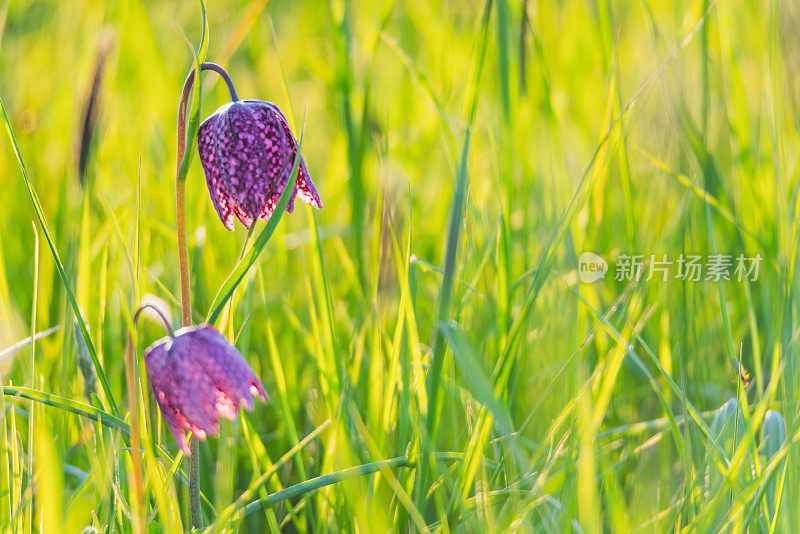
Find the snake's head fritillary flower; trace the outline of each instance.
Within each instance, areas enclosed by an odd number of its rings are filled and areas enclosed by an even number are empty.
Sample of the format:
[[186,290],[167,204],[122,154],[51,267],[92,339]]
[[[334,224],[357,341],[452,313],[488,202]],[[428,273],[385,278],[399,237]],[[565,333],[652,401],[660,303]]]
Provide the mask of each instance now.
[[175,332],[174,337],[166,337],[157,341],[146,350],[144,356],[148,379],[164,418],[184,454],[189,455],[190,451],[184,431],[191,431],[193,435],[202,440],[208,435],[217,435],[219,428],[219,416],[233,421],[238,413],[239,406],[252,411],[255,397],[266,400],[264,387],[242,355],[219,331],[208,325],[199,325],[181,329]]
[[[257,100],[236,100],[222,106],[200,125],[198,133],[198,150],[213,204],[224,225],[230,230],[234,230],[234,214],[245,227],[249,228],[255,219],[269,220],[290,178],[298,151],[297,142],[283,114],[273,103]],[[315,208],[321,208],[322,204],[301,154],[295,188],[291,195],[286,211],[292,212],[295,196]]]

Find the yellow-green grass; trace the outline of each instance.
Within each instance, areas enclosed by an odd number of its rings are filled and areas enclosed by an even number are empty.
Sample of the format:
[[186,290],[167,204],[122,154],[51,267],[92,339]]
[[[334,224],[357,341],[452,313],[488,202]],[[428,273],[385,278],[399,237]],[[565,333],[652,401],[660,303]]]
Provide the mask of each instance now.
[[[585,532],[668,531],[793,532],[800,528],[798,477],[797,250],[800,242],[797,5],[776,1],[564,1],[502,0],[459,2],[229,0],[207,4],[208,60],[228,68],[241,98],[267,99],[282,107],[302,141],[302,153],[326,207],[318,212],[300,203],[273,226],[227,232],[214,212],[197,157],[189,169],[186,196],[194,322],[211,321],[238,346],[263,381],[271,397],[200,446],[203,523],[216,531],[462,531]],[[148,294],[164,299],[179,324],[179,280],[175,215],[176,117],[181,85],[194,59],[181,32],[197,45],[204,31],[201,2],[123,0],[103,2],[0,0],[0,96],[4,129],[0,157],[0,530],[11,532],[135,531],[137,508],[124,349],[134,310]],[[146,532],[189,531],[188,469],[147,390],[141,350],[164,333],[158,323],[145,320],[138,327],[133,398],[140,402]],[[614,266],[623,255],[715,255],[763,257],[757,281],[650,279],[616,280]],[[106,51],[84,173],[79,172],[83,114],[102,50]],[[604,280],[580,283],[577,258],[588,250],[610,263]],[[203,74],[201,118],[226,101],[227,91],[213,74]],[[84,370],[96,373],[95,394],[86,399]]]

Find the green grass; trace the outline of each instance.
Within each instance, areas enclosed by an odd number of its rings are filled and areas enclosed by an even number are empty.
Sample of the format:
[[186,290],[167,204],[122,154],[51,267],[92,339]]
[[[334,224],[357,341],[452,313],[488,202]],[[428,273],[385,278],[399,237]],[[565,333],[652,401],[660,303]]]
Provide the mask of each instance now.
[[[298,203],[293,213],[229,233],[213,211],[198,158],[187,158],[186,214],[194,321],[211,321],[240,349],[264,382],[271,398],[200,444],[202,513],[208,531],[671,532],[795,532],[800,526],[798,475],[798,249],[800,245],[800,150],[796,30],[800,9],[788,2],[723,1],[618,2],[498,0],[453,2],[227,0],[207,3],[207,37],[197,55],[227,68],[241,97],[271,100],[282,108],[302,141],[302,151],[325,206],[320,212]],[[86,3],[0,0],[0,94],[4,131],[0,157],[0,532],[132,532],[141,510],[149,533],[190,530],[188,469],[148,390],[141,350],[165,333],[145,315],[135,334],[134,392],[127,389],[125,350],[133,313],[143,299],[161,298],[180,324],[175,198],[175,124],[181,85],[195,58],[182,33],[197,46],[205,33],[200,2],[113,1]],[[763,256],[757,281],[615,280],[614,265],[622,255],[716,254]],[[590,284],[578,281],[578,257],[588,250],[610,262],[606,278]],[[226,101],[227,91],[215,75],[202,74],[201,120]],[[139,511],[131,441],[140,435],[145,499]],[[94,78],[94,110],[82,166],[79,147]],[[131,428],[130,398],[139,399],[140,428]]]

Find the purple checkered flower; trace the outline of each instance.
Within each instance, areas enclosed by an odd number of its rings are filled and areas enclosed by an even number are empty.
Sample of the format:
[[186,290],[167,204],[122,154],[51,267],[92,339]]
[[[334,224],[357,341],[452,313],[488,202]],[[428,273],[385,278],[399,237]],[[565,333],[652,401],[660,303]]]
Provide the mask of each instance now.
[[[219,108],[200,125],[198,133],[198,150],[213,204],[224,225],[230,230],[234,230],[234,214],[245,227],[249,228],[255,219],[269,220],[290,178],[297,153],[297,142],[283,114],[273,103],[257,100],[235,100]],[[323,206],[301,154],[295,188],[285,211],[292,212],[295,196],[299,196],[302,201],[316,208]]]
[[252,411],[255,396],[266,401],[266,395],[263,385],[239,351],[218,331],[209,324],[182,328],[174,333],[174,337],[166,337],[157,341],[146,350],[144,356],[148,379],[164,418],[184,454],[189,455],[190,451],[184,430],[192,431],[193,435],[202,440],[208,435],[217,435],[219,428],[219,416],[233,421],[238,413],[239,406]]

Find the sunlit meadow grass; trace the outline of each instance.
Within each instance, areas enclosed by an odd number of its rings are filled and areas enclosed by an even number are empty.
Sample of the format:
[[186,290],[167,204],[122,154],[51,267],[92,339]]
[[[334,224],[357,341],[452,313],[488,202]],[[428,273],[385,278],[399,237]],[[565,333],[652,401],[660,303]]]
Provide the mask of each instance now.
[[[800,242],[799,7],[789,1],[532,1],[445,2],[232,0],[208,3],[209,60],[228,69],[241,97],[272,100],[289,115],[325,207],[319,212],[300,204],[282,219],[251,269],[237,265],[266,225],[230,233],[218,222],[196,157],[186,185],[193,321],[212,321],[245,354],[271,397],[200,445],[203,523],[212,531],[672,532],[796,532],[800,526],[798,479],[798,246]],[[0,0],[0,95],[6,114],[0,156],[0,524],[4,532],[134,532],[140,512],[148,532],[189,531],[188,467],[148,391],[141,351],[164,333],[157,321],[143,319],[134,334],[131,317],[142,300],[163,299],[178,327],[180,302],[175,210],[175,125],[180,88],[193,59],[179,30],[199,44],[203,28],[200,2]],[[615,266],[626,255],[761,255],[756,281],[675,279],[616,280]],[[144,502],[139,509],[131,441],[130,398],[139,401]],[[584,250],[598,254],[610,264],[604,280],[579,282],[578,258]],[[224,84],[204,74],[202,118],[227,100]],[[135,340],[134,375],[126,375],[126,338]],[[222,288],[235,288],[230,302],[213,313]],[[83,120],[91,99],[96,115]]]

